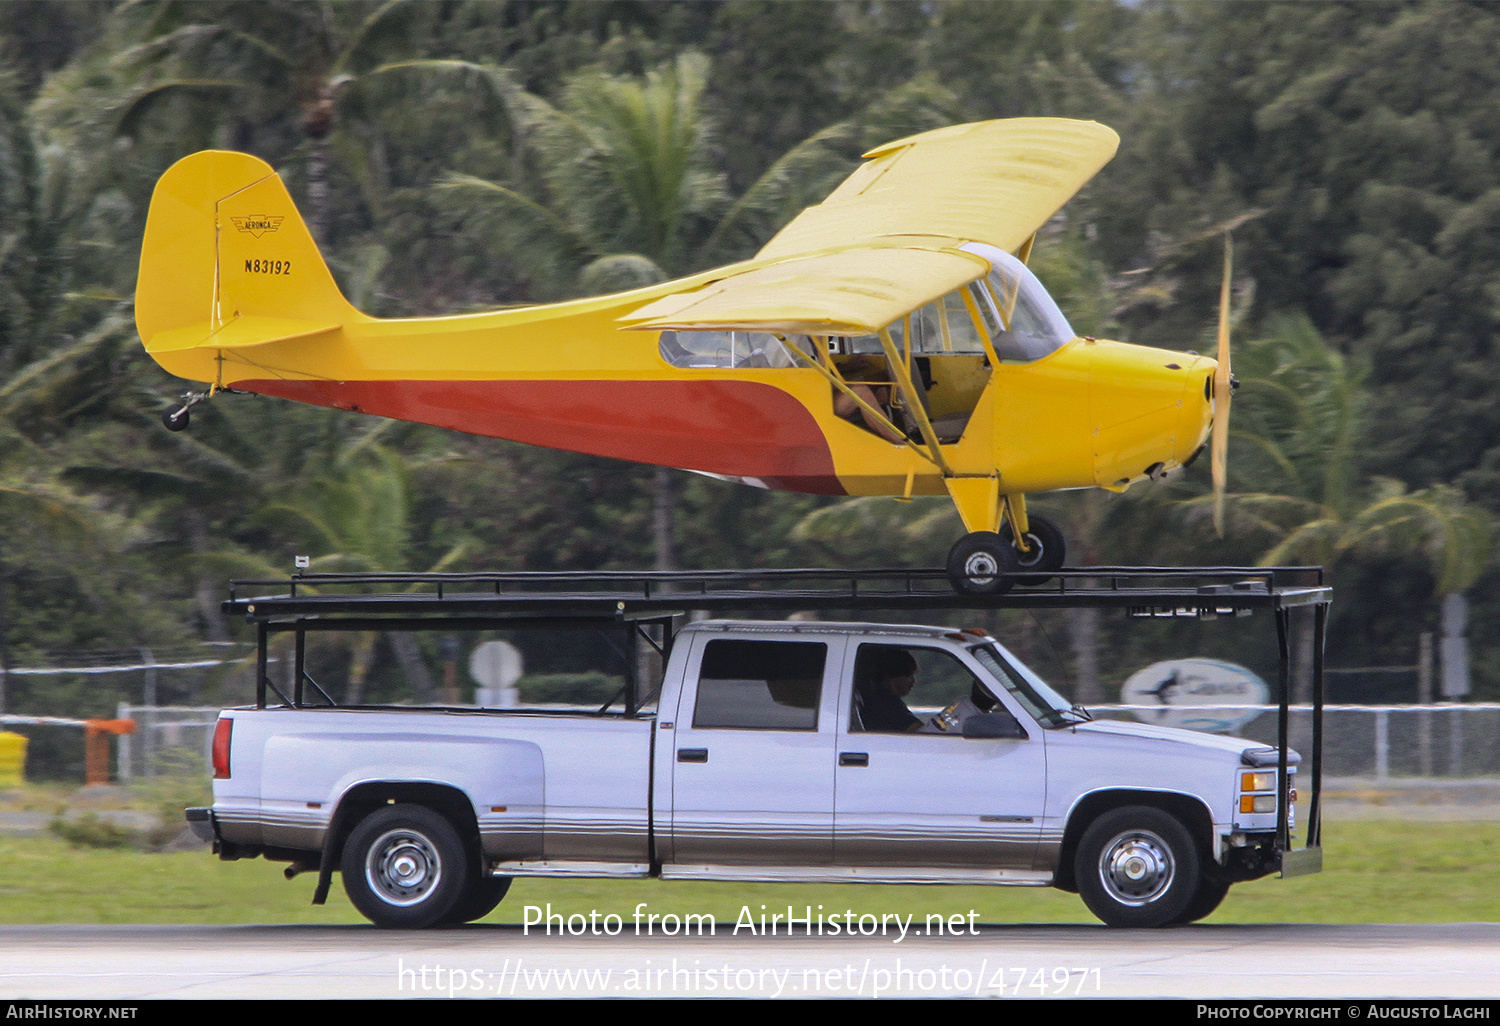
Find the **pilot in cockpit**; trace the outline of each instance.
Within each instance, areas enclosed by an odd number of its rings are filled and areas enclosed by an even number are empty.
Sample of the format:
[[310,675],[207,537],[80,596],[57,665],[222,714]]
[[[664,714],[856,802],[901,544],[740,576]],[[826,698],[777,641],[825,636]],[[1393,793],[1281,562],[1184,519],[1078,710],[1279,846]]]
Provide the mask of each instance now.
[[[882,359],[866,355],[855,355],[840,363],[839,370],[850,391],[872,407],[889,415],[892,389],[889,383],[890,372]],[[901,444],[906,440],[864,409],[849,395],[836,389],[833,400],[833,411],[836,416],[860,425],[890,442]]]

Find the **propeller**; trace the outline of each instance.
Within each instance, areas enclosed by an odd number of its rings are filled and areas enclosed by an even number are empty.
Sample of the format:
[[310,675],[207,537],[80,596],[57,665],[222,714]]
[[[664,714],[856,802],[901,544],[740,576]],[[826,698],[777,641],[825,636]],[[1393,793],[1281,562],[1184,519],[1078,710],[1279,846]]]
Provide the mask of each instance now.
[[1227,479],[1227,446],[1229,434],[1229,416],[1233,389],[1230,365],[1230,311],[1232,264],[1232,239],[1227,231],[1224,237],[1224,269],[1221,287],[1218,333],[1217,364],[1214,381],[1214,408],[1211,443],[1211,466],[1214,501],[1214,522],[1217,533],[1222,537],[1224,501]]

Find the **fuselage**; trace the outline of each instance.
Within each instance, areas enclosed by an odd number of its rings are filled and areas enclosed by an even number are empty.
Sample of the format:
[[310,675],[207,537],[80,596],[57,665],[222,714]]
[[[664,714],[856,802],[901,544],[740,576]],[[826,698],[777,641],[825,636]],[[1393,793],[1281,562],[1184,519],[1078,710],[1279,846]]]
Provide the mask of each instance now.
[[[944,494],[939,469],[911,446],[891,442],[834,411],[835,391],[819,371],[790,359],[675,358],[673,333],[625,329],[618,319],[662,296],[697,286],[694,278],[627,293],[555,304],[435,318],[378,319],[351,312],[336,331],[314,338],[293,338],[240,349],[197,348],[152,354],[172,374],[229,388],[553,448],[704,472],[774,489],[849,495]],[[1006,494],[1095,486],[1113,489],[1186,462],[1203,444],[1211,419],[1212,360],[1186,353],[1073,336],[1037,359],[1007,359],[994,349],[945,336],[947,350],[935,343],[926,355],[908,317],[913,360],[931,381],[929,415],[960,425],[941,449],[958,476],[998,476]],[[838,341],[815,336],[802,342],[837,349]]]

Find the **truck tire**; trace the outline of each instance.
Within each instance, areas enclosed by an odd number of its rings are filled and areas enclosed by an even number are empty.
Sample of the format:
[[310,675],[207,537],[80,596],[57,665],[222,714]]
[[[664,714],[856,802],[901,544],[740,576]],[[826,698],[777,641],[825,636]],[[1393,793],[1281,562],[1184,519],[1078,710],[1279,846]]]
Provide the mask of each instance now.
[[1174,924],[1189,924],[1205,918],[1218,908],[1230,888],[1230,882],[1217,874],[1204,872],[1198,890],[1184,911],[1174,920]]
[[455,925],[474,922],[489,914],[503,900],[512,882],[512,877],[478,876],[471,879],[469,888],[444,919],[445,923]]
[[1108,926],[1149,928],[1177,923],[1199,892],[1202,877],[1199,853],[1187,829],[1176,817],[1156,807],[1126,806],[1101,814],[1084,832],[1075,857],[1075,878],[1081,898],[1095,915]]
[[441,924],[469,891],[470,871],[468,854],[456,829],[445,817],[425,806],[413,804],[391,804],[378,809],[358,823],[344,844],[341,868],[346,893],[359,912],[379,927],[416,929]]

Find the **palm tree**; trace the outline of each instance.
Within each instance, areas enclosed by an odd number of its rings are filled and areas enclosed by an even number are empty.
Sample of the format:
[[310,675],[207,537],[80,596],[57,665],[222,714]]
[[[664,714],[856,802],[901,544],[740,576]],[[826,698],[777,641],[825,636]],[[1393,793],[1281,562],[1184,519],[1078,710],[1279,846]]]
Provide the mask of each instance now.
[[715,158],[716,126],[707,109],[708,61],[699,54],[687,53],[639,78],[588,71],[570,77],[556,106],[509,83],[505,75],[489,68],[490,80],[503,95],[519,141],[513,181],[499,182],[459,173],[449,175],[445,185],[466,203],[483,198],[528,237],[526,255],[566,291],[593,293],[647,284],[748,254],[805,205],[821,198],[849,168],[852,155],[844,151],[860,134],[855,122],[842,122],[813,135],[777,160],[738,198],[731,200]]
[[[259,522],[297,540],[315,554],[309,565],[314,572],[393,573],[406,569],[411,553],[412,491],[407,463],[397,453],[373,443],[344,449],[325,472],[299,484],[295,492],[283,501],[269,504],[255,516]],[[392,649],[415,696],[424,700],[432,695],[435,685],[415,640],[407,631],[388,632]],[[373,660],[378,634],[366,631],[353,640],[345,704],[359,703]],[[435,562],[426,572],[445,571],[462,557],[466,547],[461,541]]]
[[[396,105],[412,97],[379,88],[382,83],[421,72],[467,85],[470,79],[453,76],[457,62],[423,60],[415,51],[436,38],[425,23],[437,14],[431,5],[405,0],[342,3],[331,0],[269,0],[255,4],[177,0],[136,0],[118,7],[103,41],[52,86],[42,105],[52,123],[69,124],[74,139],[108,146],[120,138],[134,139],[163,112],[172,126],[169,158],[208,144],[204,132],[218,130],[214,144],[258,152],[279,163],[290,151],[301,156],[306,192],[306,219],[315,239],[326,243],[331,211],[329,177],[336,142],[350,108],[364,108],[367,129],[375,107]],[[352,169],[356,182],[369,187],[367,142],[347,148],[361,167]]]
[[[587,71],[568,79],[558,106],[518,89],[497,71],[487,73],[506,99],[522,152],[516,163],[517,181],[501,183],[461,173],[448,176],[447,189],[465,201],[487,199],[513,229],[522,227],[524,256],[558,292],[596,294],[646,285],[735,256],[744,255],[810,201],[821,197],[847,168],[850,159],[838,147],[858,135],[854,123],[841,123],[814,135],[775,162],[743,195],[731,202],[714,158],[715,127],[706,109],[707,59],[689,52],[639,78]],[[659,467],[653,481],[656,567],[676,568],[673,522],[675,502],[672,473]]]
[[[1305,317],[1278,321],[1266,337],[1247,344],[1235,365],[1244,382],[1233,436],[1239,444],[1234,473],[1239,480],[1254,480],[1263,490],[1233,492],[1226,497],[1230,534],[1259,540],[1259,565],[1316,564],[1333,573],[1352,558],[1392,554],[1418,557],[1431,568],[1438,596],[1460,594],[1486,570],[1492,554],[1493,518],[1452,486],[1440,484],[1410,492],[1400,481],[1381,476],[1359,479],[1366,396],[1363,369],[1328,345]],[[1313,638],[1304,628],[1297,634],[1297,681],[1310,681]],[[1211,501],[1204,496],[1187,502],[1190,517],[1203,523]]]

